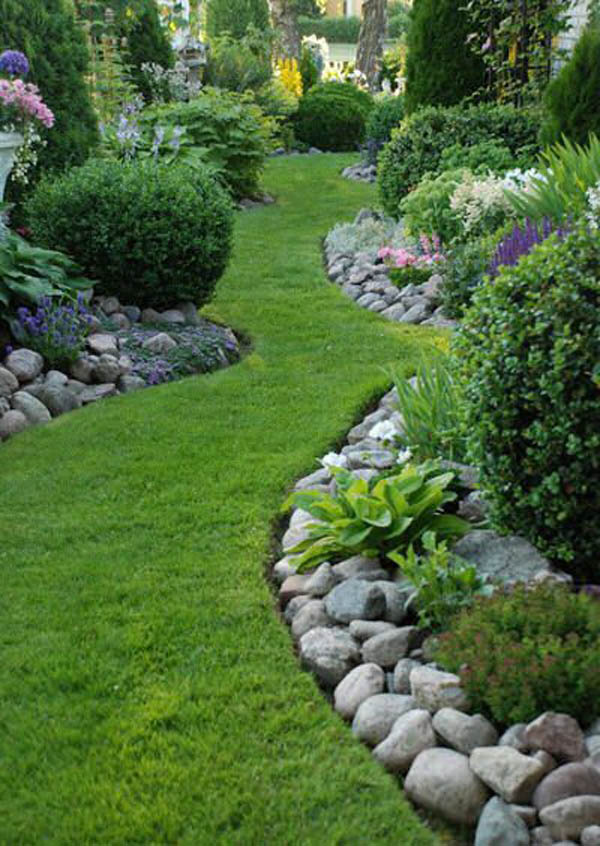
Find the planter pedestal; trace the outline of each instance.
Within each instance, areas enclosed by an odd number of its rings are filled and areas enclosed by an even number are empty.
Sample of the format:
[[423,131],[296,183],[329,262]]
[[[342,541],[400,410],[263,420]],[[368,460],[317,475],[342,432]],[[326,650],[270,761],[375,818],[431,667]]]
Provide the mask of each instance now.
[[0,132],[0,202],[3,201],[6,182],[14,163],[17,151],[23,142],[23,136],[15,132]]

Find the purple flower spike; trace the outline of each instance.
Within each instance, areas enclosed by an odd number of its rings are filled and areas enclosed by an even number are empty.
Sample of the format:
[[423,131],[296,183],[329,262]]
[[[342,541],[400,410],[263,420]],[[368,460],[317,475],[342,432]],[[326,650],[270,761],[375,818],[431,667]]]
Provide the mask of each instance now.
[[14,50],[5,50],[0,56],[0,71],[8,74],[12,76],[26,76],[29,71],[30,67],[29,63],[26,57],[22,52]]

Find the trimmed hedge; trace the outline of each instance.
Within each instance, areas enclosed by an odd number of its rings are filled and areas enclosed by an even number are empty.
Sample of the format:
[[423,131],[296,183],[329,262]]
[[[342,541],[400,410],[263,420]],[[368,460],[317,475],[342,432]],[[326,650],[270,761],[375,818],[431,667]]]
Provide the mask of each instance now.
[[495,140],[507,147],[516,157],[524,147],[531,151],[537,148],[537,138],[540,118],[535,114],[522,109],[518,110],[511,106],[481,105],[465,108],[456,106],[447,108],[430,106],[420,110],[404,120],[400,127],[392,132],[392,137],[379,156],[379,189],[381,201],[387,214],[398,216],[401,199],[417,185],[425,173],[439,173],[443,151],[456,143],[466,147],[488,140]]
[[298,140],[323,150],[336,151],[351,151],[357,149],[365,138],[366,122],[373,105],[373,97],[350,83],[328,82],[314,86],[300,99],[298,110],[294,119],[295,132]]
[[478,287],[456,338],[456,347],[465,384],[465,429],[470,435],[470,459],[481,469],[481,487],[491,505],[493,525],[503,531],[522,535],[575,576],[598,579],[600,552],[600,406],[598,386],[594,378],[600,359],[600,334],[597,327],[600,304],[600,241],[595,231],[583,225],[561,241],[554,234],[511,267],[503,267],[492,283]]
[[195,145],[206,149],[207,158],[222,170],[225,183],[236,199],[258,194],[260,177],[265,161],[269,136],[261,110],[250,97],[235,93],[207,88],[202,91],[201,95],[186,103],[174,103],[146,110],[142,118],[151,125],[168,123],[184,126]]
[[97,292],[117,296],[122,302],[160,309],[172,306],[182,300],[191,300],[200,306],[210,299],[217,281],[226,267],[231,251],[233,223],[233,207],[227,193],[213,178],[199,168],[139,162],[124,165],[114,161],[93,159],[58,178],[42,180],[27,205],[28,218],[35,240],[44,246],[62,249],[74,257],[89,278],[98,280]]

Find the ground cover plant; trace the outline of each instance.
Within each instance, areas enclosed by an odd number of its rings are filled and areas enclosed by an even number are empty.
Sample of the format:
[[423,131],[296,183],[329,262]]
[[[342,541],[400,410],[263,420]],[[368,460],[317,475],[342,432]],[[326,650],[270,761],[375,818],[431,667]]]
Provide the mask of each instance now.
[[276,195],[279,204],[239,216],[233,263],[218,287],[211,313],[253,337],[253,351],[239,366],[108,401],[19,435],[0,450],[4,531],[0,553],[3,628],[0,679],[4,717],[0,731],[3,837],[10,842],[71,842],[290,843],[317,844],[353,841],[386,844],[400,836],[404,846],[432,846],[436,840],[407,807],[394,782],[372,760],[332,712],[309,675],[300,673],[261,569],[270,552],[270,527],[286,491],[349,428],[369,397],[389,386],[381,365],[401,364],[413,370],[431,333],[393,326],[357,308],[324,280],[318,239],[341,217],[373,201],[372,189],[338,178],[349,157],[274,159],[267,167],[265,188]]

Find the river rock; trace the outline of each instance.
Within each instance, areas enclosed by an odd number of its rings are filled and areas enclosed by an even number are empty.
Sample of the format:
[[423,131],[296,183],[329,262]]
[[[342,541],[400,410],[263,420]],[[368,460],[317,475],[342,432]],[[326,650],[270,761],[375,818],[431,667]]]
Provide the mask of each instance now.
[[583,829],[580,836],[581,846],[600,846],[600,825],[592,825]]
[[97,364],[85,355],[82,355],[71,365],[70,370],[71,376],[77,380],[86,383],[91,383],[93,376],[93,372]]
[[317,597],[324,597],[336,585],[338,581],[332,571],[331,563],[325,561],[311,574],[310,578],[307,582],[305,588],[307,594]]
[[334,708],[344,719],[352,720],[361,704],[370,698],[383,692],[385,684],[384,671],[374,663],[366,663],[359,666],[350,671],[337,686],[334,692]]
[[356,619],[363,619],[370,620],[380,618],[385,611],[385,596],[380,588],[367,581],[359,579],[349,579],[337,585],[327,596],[325,600],[326,610],[330,617],[339,622],[348,623]]
[[148,338],[142,342],[142,348],[158,355],[163,355],[176,348],[178,343],[167,333],[161,332]]
[[382,667],[394,667],[400,659],[406,656],[413,643],[418,630],[413,625],[408,627],[398,628],[378,634],[364,642],[362,649],[363,661],[372,662]]
[[[107,354],[112,355],[118,358],[118,344],[117,339],[114,335],[106,333],[96,333],[89,336],[86,342],[89,349],[94,353],[99,356],[103,354]],[[78,378],[82,381],[85,381],[77,376],[74,378]]]
[[394,582],[377,580],[373,582],[383,591],[385,598],[385,608],[383,620],[398,625],[402,623],[407,616],[406,603],[410,592],[404,589]]
[[528,828],[521,818],[513,811],[511,807],[496,795],[487,802],[479,819],[476,831],[474,846],[530,846],[530,837]]
[[541,555],[535,547],[523,538],[516,536],[501,536],[490,530],[475,530],[464,536],[453,548],[456,555],[470,563],[474,563],[477,567],[478,573],[496,582],[530,582],[541,571],[551,571],[550,562]]
[[586,750],[584,734],[576,720],[568,714],[545,712],[527,726],[525,733],[525,739],[531,749],[541,749],[546,751],[560,762],[582,761],[586,756]]
[[68,376],[64,373],[60,371],[56,370],[51,370],[46,373],[44,380],[46,384],[54,384],[62,386],[66,386],[69,380]]
[[360,661],[360,653],[357,643],[345,629],[318,627],[311,630],[301,637],[299,645],[300,658],[304,667],[312,671],[326,688],[334,688]]
[[115,383],[121,374],[120,366],[117,358],[109,354],[101,354],[98,361],[93,370],[93,377],[97,382],[105,384],[111,382]]
[[394,692],[398,694],[410,694],[411,690],[410,681],[410,674],[414,668],[422,666],[420,662],[411,658],[402,658],[396,665],[394,672]]
[[305,594],[301,594],[292,598],[287,605],[284,612],[284,620],[290,625],[295,617],[304,606],[313,600],[313,598]]
[[556,840],[569,838],[577,840],[584,829],[590,826],[600,824],[600,796],[589,796],[585,795],[567,798],[553,804],[541,810],[539,816],[542,824],[548,828]]
[[122,393],[130,393],[146,387],[146,383],[144,379],[138,376],[128,374],[120,376],[117,382],[118,390]]
[[404,789],[410,799],[417,804],[453,822],[460,824],[475,825],[488,796],[488,789],[471,769],[467,757],[455,751],[443,748],[432,748],[421,752],[412,764],[404,783]]
[[49,422],[51,418],[49,411],[43,403],[31,394],[25,391],[19,391],[12,395],[11,400],[12,408],[17,411],[21,412],[26,418],[29,424],[34,425]]
[[25,348],[21,348],[10,353],[4,360],[4,367],[12,373],[20,383],[29,382],[33,380],[41,373],[44,362],[43,357],[37,352]]
[[543,766],[537,761],[508,746],[477,747],[470,755],[470,765],[472,769],[493,791],[501,796],[507,803],[527,804],[531,798],[534,790],[544,774]]
[[498,745],[507,746],[517,749],[517,751],[525,753],[529,748],[525,738],[525,731],[527,727],[527,723],[518,723],[509,727],[501,736],[498,741]]
[[363,702],[358,709],[353,721],[352,730],[357,738],[371,746],[379,744],[389,735],[396,720],[404,714],[416,708],[416,704],[412,696],[402,696],[386,693],[381,693],[371,697]]
[[358,620],[352,620],[349,625],[350,632],[355,638],[361,642],[366,641],[382,633],[387,632],[394,631],[396,628],[394,624],[382,621]]
[[561,766],[545,776],[536,789],[533,795],[533,803],[538,810],[572,796],[581,795],[600,795],[600,772],[594,768],[584,763],[576,762]]
[[47,385],[43,384],[36,392],[35,395],[48,409],[53,418],[81,407],[81,399],[65,387],[57,385]]
[[291,628],[293,637],[297,640],[313,628],[322,627],[326,627],[333,625],[333,621],[329,618],[325,610],[323,601],[319,599],[314,599],[303,605],[303,606],[294,617]]
[[373,581],[379,577],[382,572],[381,564],[377,559],[369,558],[360,555],[356,555],[342,561],[332,567],[333,572],[338,580],[357,579],[368,581]]
[[497,743],[498,733],[492,724],[480,714],[469,716],[453,708],[443,708],[433,717],[433,727],[437,734],[450,746],[458,751],[468,755],[477,747],[492,746]]
[[415,709],[404,714],[396,720],[388,737],[374,748],[373,755],[388,771],[396,773],[406,773],[418,754],[437,745],[435,734],[432,725],[431,716],[427,710]]
[[18,410],[8,410],[0,419],[0,440],[5,440],[27,428],[30,424],[25,414]]
[[281,607],[284,608],[293,597],[306,593],[305,586],[310,578],[310,574],[295,574],[285,579],[280,588],[279,593],[279,599]]
[[17,391],[19,387],[19,382],[13,373],[0,365],[0,397],[8,397],[13,393]]
[[458,676],[438,670],[428,666],[418,666],[413,669],[410,674],[411,693],[420,707],[434,713],[444,707],[451,707],[464,712],[468,709],[468,701],[465,693],[460,686],[460,680]]

